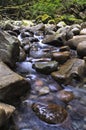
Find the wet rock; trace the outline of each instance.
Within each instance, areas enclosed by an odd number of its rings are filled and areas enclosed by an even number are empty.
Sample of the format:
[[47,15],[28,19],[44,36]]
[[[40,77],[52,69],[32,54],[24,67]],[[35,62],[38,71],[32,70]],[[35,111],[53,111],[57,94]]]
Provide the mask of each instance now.
[[62,52],[66,51],[70,51],[70,50],[69,46],[64,46],[60,47],[59,51]]
[[26,58],[26,54],[24,50],[22,50],[24,49],[20,47],[20,52],[19,61],[21,62],[25,60]]
[[40,96],[43,95],[45,95],[49,93],[50,92],[48,87],[47,86],[43,86],[42,88],[38,90]]
[[78,78],[76,79],[82,78],[83,72],[84,74],[85,65],[85,61],[77,58],[72,58],[74,59],[70,59],[66,62],[64,62],[66,63],[62,65],[59,70],[51,73],[51,76],[57,81],[61,83],[66,83],[70,82],[73,78]]
[[69,51],[66,51],[62,52],[53,52],[52,55],[52,59],[57,61],[58,62],[62,64],[63,63],[67,61],[70,57],[70,52]]
[[8,103],[13,103],[13,99],[15,102],[16,100],[17,99],[22,96],[25,95],[26,92],[30,89],[30,85],[29,82],[28,82],[22,77],[11,70],[2,62],[0,62],[0,100],[3,101],[4,101]]
[[54,104],[47,104],[36,103],[32,104],[32,109],[39,118],[44,121],[50,124],[59,124],[65,121],[68,115],[67,111],[62,107],[58,105]]
[[80,35],[86,35],[86,28],[84,28],[80,31]]
[[72,92],[64,90],[60,90],[57,94],[57,97],[62,101],[66,103],[67,103],[74,99],[74,96]]
[[82,57],[86,56],[86,40],[81,42],[80,42],[77,47],[77,54],[81,57]]
[[47,44],[55,46],[62,46],[63,44],[63,40],[59,34],[55,34],[51,35],[46,35],[42,42],[45,44]]
[[61,90],[61,89],[60,85],[55,83],[54,81],[53,83],[51,83],[49,84],[49,88],[51,92],[56,92],[60,90]]
[[58,64],[56,61],[51,61],[47,62],[36,62],[33,66],[34,69],[35,67],[36,71],[46,74],[48,74],[54,71],[55,70],[57,70]]
[[3,31],[0,31],[0,60],[1,60],[12,67],[14,67],[14,66],[16,62],[17,60],[18,62],[19,54],[19,50],[20,52],[19,47],[19,42],[17,38],[12,36],[9,34]]
[[65,41],[65,45],[68,45],[70,48],[75,49],[76,49],[79,43],[83,41],[86,41],[86,35],[79,35],[75,36],[71,39],[66,42]]
[[21,47],[25,47],[23,46],[28,45],[30,46],[30,41],[28,37],[24,38],[19,40],[21,41],[20,44],[21,42]]

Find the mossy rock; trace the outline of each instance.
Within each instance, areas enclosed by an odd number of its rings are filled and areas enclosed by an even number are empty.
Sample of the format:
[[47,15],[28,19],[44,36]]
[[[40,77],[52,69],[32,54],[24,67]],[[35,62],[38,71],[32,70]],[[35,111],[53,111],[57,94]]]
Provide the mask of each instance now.
[[35,24],[30,20],[22,20],[22,25],[25,26],[33,26]]
[[38,23],[42,22],[42,15],[38,15],[36,18],[36,22]]
[[55,24],[55,20],[53,19],[51,19],[47,22],[50,24]]
[[84,21],[80,19],[78,19],[73,15],[63,15],[62,17],[63,21],[64,21],[68,24],[80,23]]
[[46,14],[44,14],[43,16],[42,14],[42,19],[41,19],[44,24],[48,23],[49,20],[53,18],[52,17]]
[[55,19],[55,23],[58,23],[63,20],[61,16],[60,17],[56,17]]

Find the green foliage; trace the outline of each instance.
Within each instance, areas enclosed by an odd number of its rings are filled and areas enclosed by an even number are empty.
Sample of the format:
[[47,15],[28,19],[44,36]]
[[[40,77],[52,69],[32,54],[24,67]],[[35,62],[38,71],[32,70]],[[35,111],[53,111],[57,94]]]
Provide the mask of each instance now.
[[[51,24],[53,21],[50,19],[54,19],[56,23],[62,20],[63,20],[63,17],[58,17],[58,15],[63,16],[63,14],[69,14],[67,13],[72,14],[79,19],[81,18],[82,20],[82,16],[80,14],[79,16],[80,9],[82,10],[86,8],[86,0],[0,0],[0,7],[1,5],[0,9],[1,16],[5,11],[5,15],[6,13],[8,16],[8,12],[12,15],[15,11],[16,8],[16,11],[18,18],[23,19],[21,18],[31,19],[35,19],[39,21],[41,21],[45,23],[49,22],[47,21],[50,20]],[[64,20],[65,19],[69,19],[70,19],[70,18],[72,16],[70,15],[70,17],[65,16]],[[83,14],[83,19],[85,20],[86,18]],[[73,19],[75,18],[71,18],[72,20]],[[73,8],[72,10],[70,9]],[[11,9],[9,9],[10,7]],[[6,10],[7,8],[7,12]],[[2,11],[1,13],[1,9]],[[46,13],[46,17],[45,15]],[[12,13],[11,11],[12,10]],[[16,17],[16,14],[15,15]]]

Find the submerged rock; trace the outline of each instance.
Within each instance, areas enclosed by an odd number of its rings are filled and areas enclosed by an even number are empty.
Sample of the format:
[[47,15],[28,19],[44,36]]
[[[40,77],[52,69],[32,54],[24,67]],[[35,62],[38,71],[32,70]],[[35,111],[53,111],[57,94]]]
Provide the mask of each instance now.
[[61,90],[57,93],[57,97],[62,101],[66,103],[67,103],[72,100],[74,99],[74,94],[72,92],[64,90]]
[[44,121],[50,124],[57,124],[61,123],[65,121],[68,115],[67,111],[62,107],[58,105],[54,104],[47,104],[35,103],[33,104],[32,105],[32,109],[39,118]]

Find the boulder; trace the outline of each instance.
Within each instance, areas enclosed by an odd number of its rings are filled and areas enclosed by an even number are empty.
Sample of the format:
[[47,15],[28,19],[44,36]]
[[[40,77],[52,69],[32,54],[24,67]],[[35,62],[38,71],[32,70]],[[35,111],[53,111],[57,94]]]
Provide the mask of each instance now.
[[29,82],[27,81],[22,77],[14,72],[9,68],[2,62],[0,62],[0,100],[8,103],[13,103],[13,99],[15,102],[17,98],[18,99],[22,96],[26,94],[26,93],[30,88]]
[[33,69],[34,68],[39,72],[46,74],[48,74],[56,70],[57,70],[58,64],[56,61],[51,61],[47,62],[37,62],[33,65]]
[[58,62],[62,64],[63,63],[67,61],[70,57],[70,52],[69,51],[66,51],[62,52],[53,52],[52,55],[52,59],[57,61]]
[[74,37],[66,42],[65,41],[65,45],[68,45],[70,48],[75,49],[76,49],[79,43],[83,41],[86,41],[86,35],[79,35],[75,36],[72,36]]
[[63,40],[61,35],[57,34],[54,34],[50,35],[46,35],[42,42],[45,44],[54,45],[52,46],[57,46],[58,47],[63,45]]
[[84,28],[80,31],[80,35],[86,35],[86,28]]
[[80,42],[77,47],[77,54],[81,57],[82,57],[86,56],[86,40],[81,42]]
[[32,105],[32,109],[39,118],[43,121],[49,124],[61,124],[62,123],[67,119],[68,115],[67,111],[61,106],[57,105],[52,103],[53,104],[47,104],[37,103],[33,103]]
[[12,115],[15,110],[15,107],[14,106],[2,103],[0,103],[0,127],[6,124],[6,123]]
[[85,70],[85,61],[77,58],[72,58],[74,59],[70,59],[66,62],[64,62],[66,63],[62,65],[59,70],[51,73],[51,75],[54,79],[60,83],[69,83],[72,79],[77,78],[78,79],[82,78],[83,75]]
[[19,42],[17,38],[13,36],[12,36],[6,32],[4,31],[0,31],[0,60],[1,60],[7,64],[12,67],[14,67],[14,66],[16,62],[17,61],[18,61],[20,49],[19,51]]

